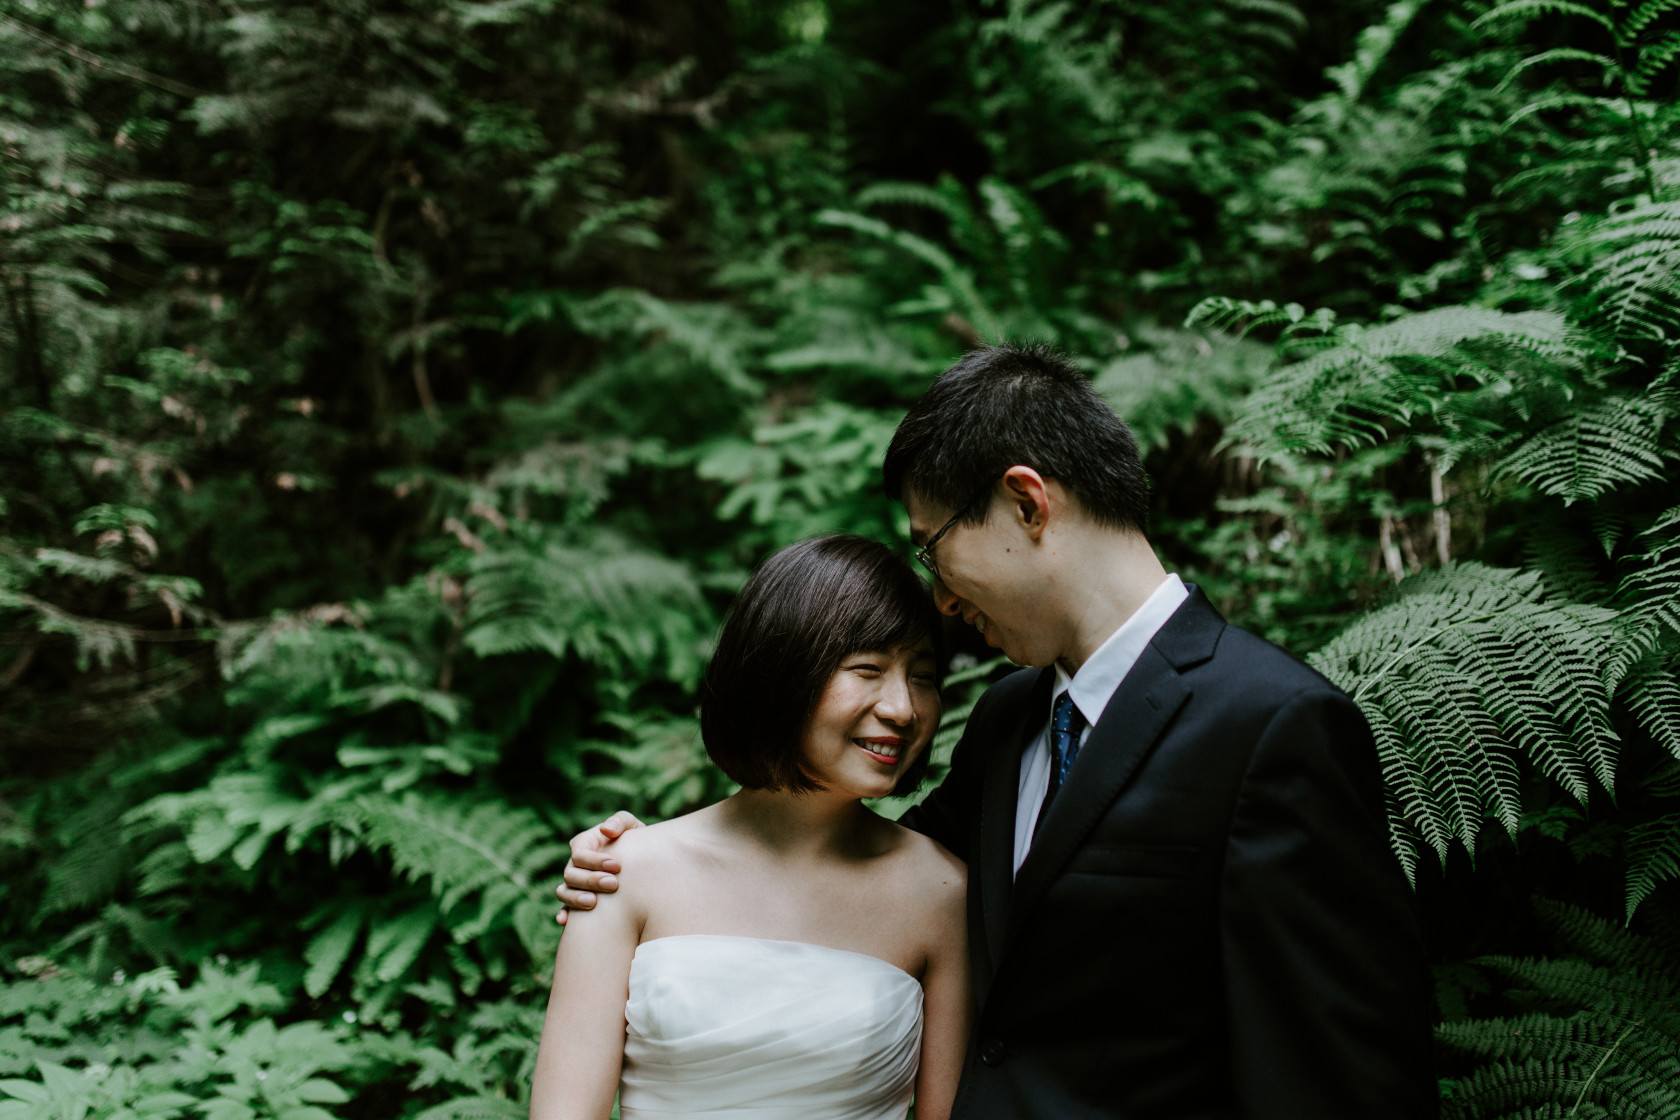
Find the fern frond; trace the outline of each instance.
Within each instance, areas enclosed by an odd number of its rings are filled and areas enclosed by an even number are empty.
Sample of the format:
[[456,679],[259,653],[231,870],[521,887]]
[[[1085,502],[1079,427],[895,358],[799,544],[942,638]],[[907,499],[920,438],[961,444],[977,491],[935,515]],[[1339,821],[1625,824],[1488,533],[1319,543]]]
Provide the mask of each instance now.
[[403,977],[439,926],[437,907],[428,902],[419,906],[412,907],[394,917],[384,917],[370,923],[364,957],[357,971],[359,978],[374,983],[388,983]]
[[1673,969],[1676,958],[1664,951],[1660,942],[1634,932],[1623,925],[1606,919],[1585,908],[1543,897],[1534,898],[1534,912],[1558,947],[1569,955],[1614,971],[1632,970],[1662,975]]
[[1060,182],[1069,182],[1094,185],[1102,191],[1112,206],[1139,205],[1152,212],[1161,205],[1161,198],[1145,181],[1130,174],[1120,168],[1096,161],[1080,161],[1055,169],[1028,183],[1029,190],[1038,191]]
[[932,242],[864,215],[829,209],[819,212],[815,219],[818,224],[850,229],[898,248],[933,268],[937,272],[956,303],[985,338],[995,341],[1002,337],[1001,327],[996,315],[981,297],[971,273],[960,265],[942,248]]
[[1652,23],[1664,14],[1680,9],[1680,0],[1643,0],[1621,21],[1620,32],[1624,42],[1631,42]]
[[[1589,774],[1612,789],[1616,740],[1601,670],[1614,611],[1545,598],[1537,574],[1465,564],[1417,575],[1402,584],[1396,599],[1359,620],[1310,657],[1309,662],[1348,692],[1367,712],[1387,779],[1405,820],[1443,857],[1455,837],[1473,851],[1482,817],[1491,813],[1514,834],[1521,811],[1517,760],[1525,758],[1582,802],[1587,798]],[[1396,849],[1406,846],[1405,830],[1393,830]]]
[[1631,920],[1637,908],[1662,882],[1680,877],[1680,813],[1673,814],[1629,828],[1625,839],[1627,856],[1626,887],[1627,918]]
[[528,1108],[508,1098],[482,1095],[460,1098],[428,1108],[417,1114],[413,1120],[525,1120]]
[[1616,28],[1609,18],[1585,5],[1567,0],[1511,0],[1493,8],[1472,22],[1471,28],[1479,30],[1493,23],[1511,20],[1526,20],[1549,16],[1565,15],[1587,19],[1600,25],[1615,39],[1619,39]]
[[1516,1018],[1462,1021],[1437,1027],[1437,1039],[1451,1048],[1486,1060],[1469,1077],[1456,1081],[1444,1115],[1474,1120],[1533,1116],[1680,1117],[1680,1012],[1674,1004],[1680,993],[1680,970],[1660,942],[1642,937],[1577,908],[1537,900],[1537,910],[1572,955],[1561,959],[1484,958],[1476,963],[1507,977],[1517,1001],[1546,1008]]
[[312,998],[319,998],[339,975],[358,941],[368,916],[366,907],[353,905],[345,909],[323,930],[312,938],[304,951],[304,959],[307,966],[304,976],[305,991]]
[[483,552],[469,561],[468,602],[463,644],[481,657],[538,649],[560,659],[570,654],[609,667],[634,666],[644,671],[663,669],[673,680],[692,684],[701,669],[701,648],[710,623],[708,611],[691,569],[610,534],[600,534],[579,545],[542,537],[520,548]]
[[1326,453],[1339,446],[1356,447],[1386,439],[1391,427],[1410,423],[1418,416],[1440,413],[1463,378],[1485,386],[1510,379],[1512,369],[1530,367],[1544,372],[1577,366],[1586,358],[1586,344],[1562,316],[1548,312],[1507,313],[1479,307],[1457,306],[1416,314],[1367,330],[1343,329],[1335,347],[1282,369],[1243,402],[1230,434],[1267,454],[1296,450]]
[[1650,543],[1645,551],[1628,558],[1639,566],[1622,580],[1616,595],[1623,608],[1619,624],[1621,635],[1616,655],[1612,662],[1612,679],[1619,679],[1630,666],[1658,649],[1668,647],[1680,639],[1680,506],[1665,512],[1640,538]]
[[[553,830],[533,813],[496,802],[463,807],[458,801],[410,793],[397,800],[365,798],[358,804],[372,845],[388,851],[399,872],[414,880],[427,880],[454,938],[460,943],[482,934],[519,902],[543,899],[545,894],[536,881],[563,864],[568,850],[554,839]],[[472,915],[456,910],[475,896],[478,902]]]
[[1516,476],[1545,494],[1563,498],[1566,504],[1578,500],[1596,498],[1620,485],[1635,484],[1663,477],[1666,462],[1659,436],[1669,414],[1661,403],[1648,396],[1611,396],[1575,410],[1531,436],[1494,465],[1496,474]]
[[1653,201],[1619,212],[1602,221],[1583,227],[1566,241],[1593,256],[1587,276],[1590,296],[1614,330],[1632,337],[1667,338],[1680,329],[1680,207],[1677,201]]
[[1639,51],[1637,64],[1627,80],[1628,91],[1636,96],[1648,96],[1653,82],[1680,54],[1680,32],[1668,31],[1652,42],[1643,46]]
[[932,210],[941,214],[954,223],[971,221],[973,216],[969,207],[949,193],[923,183],[896,181],[880,181],[867,186],[856,194],[854,204],[858,210],[866,210],[879,206],[909,206]]
[[1055,303],[1046,281],[1044,255],[1051,250],[1066,249],[1066,239],[1046,221],[1036,205],[1022,192],[997,178],[989,176],[982,179],[978,187],[990,220],[998,232],[1005,248],[1004,261],[1011,290],[1021,306],[1044,307]]
[[1600,53],[1576,48],[1555,48],[1524,58],[1514,65],[1495,89],[1496,93],[1501,92],[1509,86],[1522,74],[1535,67],[1561,62],[1584,62],[1597,65],[1605,76],[1616,70],[1617,64],[1615,60]]
[[1667,667],[1654,667],[1633,673],[1629,678],[1622,695],[1627,707],[1639,720],[1642,727],[1673,757],[1680,761],[1680,676]]

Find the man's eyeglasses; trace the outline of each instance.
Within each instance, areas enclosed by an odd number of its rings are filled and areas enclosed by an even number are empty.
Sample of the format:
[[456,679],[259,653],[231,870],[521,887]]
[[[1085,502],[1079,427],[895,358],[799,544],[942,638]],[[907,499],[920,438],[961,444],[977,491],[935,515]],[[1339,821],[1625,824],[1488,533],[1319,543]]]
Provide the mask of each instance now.
[[915,550],[914,555],[917,561],[932,574],[935,579],[943,579],[931,551],[939,541],[958,521],[971,512],[981,500],[990,497],[993,488],[989,483],[986,488],[960,509],[920,547]]

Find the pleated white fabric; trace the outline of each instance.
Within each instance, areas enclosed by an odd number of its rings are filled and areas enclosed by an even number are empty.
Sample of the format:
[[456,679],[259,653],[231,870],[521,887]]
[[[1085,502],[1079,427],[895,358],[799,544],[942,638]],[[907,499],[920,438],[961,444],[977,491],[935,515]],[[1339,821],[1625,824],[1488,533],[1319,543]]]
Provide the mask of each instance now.
[[640,944],[630,970],[626,1044],[620,1090],[621,1120],[744,1116],[753,1120],[904,1120],[912,1095],[922,1033],[922,992],[919,982],[899,968],[872,956],[807,943],[718,935],[677,935]]

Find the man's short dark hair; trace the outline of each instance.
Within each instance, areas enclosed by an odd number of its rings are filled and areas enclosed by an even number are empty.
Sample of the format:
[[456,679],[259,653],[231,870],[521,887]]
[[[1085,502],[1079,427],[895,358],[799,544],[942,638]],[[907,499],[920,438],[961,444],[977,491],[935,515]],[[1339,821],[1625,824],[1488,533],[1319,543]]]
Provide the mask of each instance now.
[[[760,566],[736,598],[700,686],[701,736],[710,758],[732,779],[746,788],[803,792],[822,787],[802,766],[806,728],[829,679],[848,655],[862,651],[893,651],[927,639],[935,642],[938,666],[939,617],[927,586],[902,558],[880,543],[847,534],[805,540],[778,551]],[[895,795],[913,792],[926,772],[931,743],[901,776]]]
[[984,522],[990,502],[966,508],[1013,465],[1024,465],[1060,482],[1098,523],[1143,533],[1147,527],[1148,482],[1133,433],[1094,390],[1088,377],[1057,350],[1043,345],[1003,345],[973,350],[938,378],[899,424],[885,457],[882,476],[887,494],[903,502],[910,492],[969,523]]

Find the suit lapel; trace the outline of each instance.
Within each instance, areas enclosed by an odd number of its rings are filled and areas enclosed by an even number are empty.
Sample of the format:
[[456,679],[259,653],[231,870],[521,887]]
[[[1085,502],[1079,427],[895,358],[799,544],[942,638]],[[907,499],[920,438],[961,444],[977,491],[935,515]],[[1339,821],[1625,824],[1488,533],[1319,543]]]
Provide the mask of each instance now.
[[1036,907],[1045,890],[1155,745],[1167,725],[1191,693],[1171,661],[1151,643],[1117,689],[1073,764],[1066,783],[1050,806],[1014,884],[1008,931],[1002,940],[987,934],[995,960],[1000,959],[1008,940]]
[[1009,917],[1014,874],[1014,833],[1021,761],[1025,747],[1047,717],[1050,693],[1055,677],[1054,669],[1042,669],[1015,715],[994,739],[986,758],[979,830],[979,867],[985,946],[989,966],[982,974],[989,977],[1000,959]]

